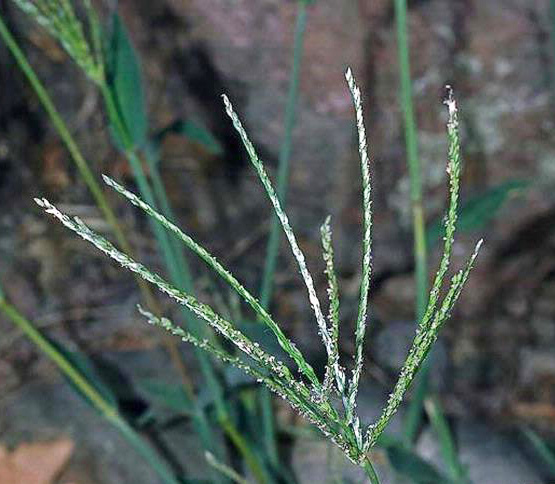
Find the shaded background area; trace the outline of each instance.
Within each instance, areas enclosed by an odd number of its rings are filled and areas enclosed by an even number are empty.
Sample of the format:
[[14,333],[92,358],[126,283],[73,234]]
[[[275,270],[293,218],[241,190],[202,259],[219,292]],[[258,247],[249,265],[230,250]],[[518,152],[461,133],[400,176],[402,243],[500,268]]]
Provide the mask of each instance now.
[[[493,481],[486,472],[481,482],[542,482],[544,472],[518,434],[520,426],[529,425],[548,439],[555,439],[555,206],[554,121],[555,65],[548,0],[421,0],[408,2],[414,98],[425,187],[425,213],[430,227],[431,267],[437,263],[439,247],[432,227],[442,218],[446,197],[446,113],[441,101],[445,84],[453,84],[460,105],[463,149],[463,228],[454,247],[455,265],[462,264],[477,238],[485,237],[485,248],[435,353],[433,380],[467,454],[490,455],[484,465],[516,466],[504,480]],[[326,283],[320,254],[319,227],[328,213],[333,216],[342,299],[342,353],[352,354],[360,259],[360,175],[351,101],[342,74],[351,65],[363,89],[372,158],[374,197],[374,270],[362,410],[371,416],[391,387],[414,333],[412,236],[392,3],[384,0],[320,1],[310,5],[293,148],[289,213],[323,297]],[[228,93],[273,176],[282,137],[296,6],[295,1],[202,0],[119,1],[120,11],[141,56],[152,132],[178,120],[196,120],[207,126],[223,147],[223,154],[215,156],[196,143],[178,135],[165,136],[161,148],[161,170],[180,223],[255,292],[259,284],[271,209],[223,110],[220,94]],[[108,230],[37,100],[4,46],[0,47],[0,276],[10,301],[51,335],[85,352],[134,381],[144,378],[172,378],[159,336],[136,316],[139,294],[131,277],[42,215],[31,200],[35,195],[45,196],[100,231]],[[57,371],[0,315],[0,439],[7,442],[55,436],[68,427],[77,440],[77,451],[64,482],[92,483],[149,482],[148,470],[138,470],[131,456],[114,459],[113,450],[125,446],[99,424],[61,381]],[[127,163],[111,146],[98,95],[58,45],[5,0],[1,9],[96,171],[133,184]],[[324,358],[294,260],[281,250],[272,312],[296,342],[317,362]],[[149,265],[159,266],[146,218],[114,195],[108,194],[136,249]],[[301,442],[294,453],[301,478],[320,468],[322,450]],[[211,302],[214,292],[204,267],[191,257],[200,297]],[[200,454],[183,432],[170,432],[162,440]],[[419,445],[423,454],[434,459],[434,444],[424,432]],[[130,412],[140,406],[140,392],[130,384]],[[475,450],[494,434],[498,439],[484,450]],[[293,416],[280,407],[280,418],[292,422]]]

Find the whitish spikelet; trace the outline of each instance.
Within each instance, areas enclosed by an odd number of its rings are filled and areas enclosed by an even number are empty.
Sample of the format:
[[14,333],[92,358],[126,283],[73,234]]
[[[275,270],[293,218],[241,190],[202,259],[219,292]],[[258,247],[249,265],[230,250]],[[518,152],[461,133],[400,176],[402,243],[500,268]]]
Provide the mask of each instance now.
[[325,264],[325,272],[328,282],[329,307],[328,318],[330,327],[329,331],[333,346],[333,353],[329,355],[326,367],[323,389],[323,397],[328,398],[331,391],[334,380],[338,393],[344,397],[345,389],[345,376],[343,368],[339,365],[339,347],[338,343],[339,335],[339,311],[340,307],[339,294],[339,289],[334,266],[334,256],[332,240],[332,234],[330,222],[331,218],[328,216],[321,228],[321,236],[323,253],[323,257]]
[[284,230],[285,234],[298,265],[308,293],[309,300],[316,317],[318,328],[326,349],[328,356],[333,353],[333,346],[314,286],[313,279],[307,267],[305,257],[299,246],[286,214],[282,208],[276,193],[266,172],[262,162],[259,158],[239,118],[235,112],[231,103],[227,96],[223,95],[226,111],[241,138],[251,162],[257,173],[264,187]]
[[363,366],[364,342],[367,320],[368,296],[371,273],[372,214],[371,207],[371,187],[369,162],[366,133],[364,123],[361,93],[355,82],[351,69],[347,69],[346,78],[351,92],[356,114],[356,120],[359,143],[359,151],[362,176],[363,198],[363,241],[362,274],[360,290],[358,313],[355,330],[355,363],[349,387],[347,413],[347,421],[350,422],[355,418],[356,398]]

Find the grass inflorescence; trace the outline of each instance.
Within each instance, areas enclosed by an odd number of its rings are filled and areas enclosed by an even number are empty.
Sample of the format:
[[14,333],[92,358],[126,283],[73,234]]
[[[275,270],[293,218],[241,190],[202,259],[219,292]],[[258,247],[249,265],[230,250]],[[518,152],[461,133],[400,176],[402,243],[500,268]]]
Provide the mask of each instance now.
[[93,81],[100,84],[104,77],[104,65],[100,40],[100,29],[96,15],[89,0],[83,0],[82,3],[86,11],[89,23],[87,36],[85,27],[78,17],[72,4],[69,0],[13,0],[21,9],[32,17],[60,42],[69,55]]
[[[288,242],[306,287],[309,302],[313,310],[318,330],[328,357],[323,381],[319,380],[314,370],[302,353],[282,331],[279,325],[254,297],[205,249],[153,207],[109,177],[103,177],[106,183],[148,214],[154,222],[162,225],[194,252],[244,300],[273,333],[282,348],[297,366],[297,374],[291,371],[285,362],[266,352],[259,343],[250,339],[231,322],[191,294],[180,289],[117,248],[107,240],[87,227],[80,219],[67,216],[44,198],[35,200],[48,213],[124,267],[137,274],[185,307],[237,348],[238,352],[231,352],[213,344],[209,339],[194,334],[166,318],[140,308],[141,313],[153,324],[209,353],[226,364],[240,368],[285,400],[322,431],[324,435],[337,444],[351,461],[363,467],[373,482],[378,482],[367,453],[374,445],[397,410],[443,325],[448,318],[463,288],[481,245],[480,241],[465,267],[453,276],[443,298],[440,297],[450,260],[456,222],[461,169],[457,108],[451,92],[446,102],[448,109],[447,133],[449,142],[447,171],[449,178],[449,206],[446,217],[444,253],[413,342],[394,388],[381,414],[373,424],[363,424],[359,419],[356,407],[357,396],[363,364],[365,330],[367,321],[368,293],[371,270],[371,230],[372,226],[370,168],[360,92],[349,69],[346,76],[355,108],[362,176],[363,208],[362,280],[360,289],[358,314],[355,326],[355,353],[349,377],[339,362],[339,290],[334,266],[330,218],[322,226],[322,244],[328,282],[329,314],[325,317],[306,259],[271,181],[230,100],[223,96],[225,109],[241,139],[251,162],[268,196]],[[340,397],[338,406],[334,394]]]

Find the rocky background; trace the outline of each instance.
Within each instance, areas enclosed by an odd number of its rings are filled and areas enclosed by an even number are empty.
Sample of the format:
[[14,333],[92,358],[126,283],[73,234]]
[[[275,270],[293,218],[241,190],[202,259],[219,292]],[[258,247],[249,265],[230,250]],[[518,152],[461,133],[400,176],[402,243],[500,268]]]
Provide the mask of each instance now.
[[[555,204],[554,121],[555,67],[548,0],[411,0],[409,19],[414,97],[428,222],[440,219],[445,206],[446,114],[441,101],[445,84],[452,84],[460,104],[464,160],[463,201],[471,201],[513,181],[515,187],[487,221],[459,234],[455,249],[455,265],[462,263],[478,238],[485,237],[485,248],[436,350],[433,382],[454,425],[462,454],[476,483],[541,483],[546,474],[518,435],[521,425],[531,426],[548,439],[555,438]],[[309,9],[298,111],[293,147],[289,213],[314,273],[321,273],[319,227],[327,214],[333,215],[342,293],[342,351],[351,353],[360,261],[360,178],[352,108],[343,73],[351,65],[363,89],[372,158],[374,197],[374,274],[363,408],[372,416],[393,383],[414,331],[411,229],[392,2],[384,0],[318,0]],[[261,275],[270,208],[222,108],[220,93],[228,92],[273,175],[281,141],[297,3],[285,0],[120,0],[119,7],[142,59],[152,131],[178,119],[201,120],[225,146],[223,156],[212,156],[184,138],[168,137],[162,148],[162,172],[180,222],[254,290]],[[31,198],[42,194],[101,230],[106,227],[33,92],[5,48],[0,46],[0,276],[11,302],[53,337],[115,363],[135,377],[166,375],[168,363],[158,335],[139,320],[134,308],[139,297],[132,278],[40,214]],[[0,442],[7,445],[71,433],[77,446],[62,482],[90,483],[156,482],[109,429],[104,429],[62,382],[54,367],[4,317],[0,317]],[[60,47],[9,2],[3,1],[1,9],[95,169],[132,184],[127,163],[112,149],[98,93],[68,60]],[[273,311],[292,337],[317,361],[323,356],[310,310],[292,258],[282,246]],[[111,197],[143,260],[156,265],[153,240],[144,217],[115,197]],[[300,441],[295,464],[301,479],[315,480],[313,469],[321,469],[322,451]],[[424,456],[437,460],[433,439],[424,432],[419,445]],[[205,269],[194,262],[200,294],[210,298]],[[194,445],[181,435],[168,437],[194,454]],[[429,264],[435,266],[439,253],[435,244]],[[316,281],[323,296],[326,282],[321,275]]]

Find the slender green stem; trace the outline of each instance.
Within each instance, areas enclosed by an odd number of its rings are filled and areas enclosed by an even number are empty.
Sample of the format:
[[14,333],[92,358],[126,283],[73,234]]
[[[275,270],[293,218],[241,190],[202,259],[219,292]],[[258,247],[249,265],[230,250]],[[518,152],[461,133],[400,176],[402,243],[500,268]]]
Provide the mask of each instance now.
[[432,426],[440,444],[440,448],[443,455],[443,459],[447,466],[450,476],[454,483],[462,484],[466,483],[464,468],[459,460],[457,450],[449,425],[436,396],[431,396],[425,400],[425,409]]
[[149,464],[152,469],[159,475],[163,483],[170,484],[178,484],[183,481],[178,480],[163,462],[159,460],[158,456],[154,452],[154,451],[127,422],[120,418],[112,418],[108,420],[122,433],[125,438],[135,449]]
[[0,300],[0,308],[23,333],[47,356],[56,364],[59,368],[91,402],[95,408],[97,408],[104,417],[111,417],[117,415],[117,409],[104,399],[102,396],[60,352],[34,327],[32,323],[21,314],[15,307],[9,304],[4,298]]
[[[141,162],[131,146],[130,139],[114,99],[113,94],[107,85],[102,85],[101,89],[105,102],[106,109],[110,113],[109,118],[116,124],[116,128],[121,135],[124,144],[125,154],[131,166],[136,182],[143,197],[152,207],[158,207],[152,190],[144,172]],[[188,292],[192,290],[192,282],[188,268],[184,260],[177,261],[166,231],[155,221],[151,221],[151,225],[166,266],[173,281]],[[200,420],[197,424],[197,428],[202,429],[201,437],[207,448],[219,456],[223,454],[215,448],[215,440],[203,410],[197,409],[196,416]],[[189,312],[184,310],[188,322],[194,326],[192,330],[198,333],[203,328]],[[209,365],[201,360],[207,359],[203,353],[195,351],[201,362],[203,373],[209,371]],[[218,380],[210,377],[211,383]],[[219,390],[217,394],[222,394]]]
[[410,181],[410,190],[413,218],[414,244],[416,281],[416,320],[420,320],[424,313],[427,301],[427,258],[425,230],[422,196],[421,165],[418,156],[418,144],[413,106],[409,56],[409,50],[407,34],[407,5],[406,0],[395,0],[395,14],[397,31],[398,53],[400,70],[401,98],[404,121],[405,140]]
[[0,295],[0,310],[47,356],[57,365],[60,370],[86,397],[92,404],[96,410],[122,433],[125,438],[147,462],[165,484],[179,484],[177,480],[167,466],[156,453],[119,414],[117,408],[105,399],[83,375],[76,369],[66,357],[35,328],[33,324],[20,313],[15,307],[8,303],[4,297]]
[[380,484],[380,481],[376,472],[369,458],[367,457],[366,457],[362,464],[362,468],[363,468],[371,484]]
[[271,464],[277,468],[279,465],[279,455],[277,445],[277,438],[275,426],[275,419],[272,404],[272,396],[270,390],[265,387],[261,387],[259,390],[263,431],[263,441]]
[[27,78],[61,138],[67,148],[83,179],[106,220],[112,228],[117,241],[126,252],[131,249],[126,239],[114,213],[110,207],[99,184],[71,134],[42,83],[37,76],[0,15],[0,36],[12,54],[22,72]]
[[249,484],[249,482],[241,476],[232,468],[219,461],[210,453],[206,451],[205,456],[207,461],[209,465],[224,475],[237,484]]
[[[285,113],[284,136],[280,151],[276,189],[278,197],[283,207],[285,207],[289,173],[289,165],[292,143],[292,134],[295,125],[300,73],[307,16],[307,9],[306,2],[299,0],[295,30],[293,54],[293,63],[289,87],[288,98]],[[265,308],[269,307],[271,300],[275,272],[281,235],[281,228],[279,218],[274,215],[266,252],[266,258],[260,294],[261,305]]]
[[522,427],[522,431],[534,449],[536,453],[544,463],[548,471],[551,478],[555,478],[555,453],[547,444],[536,432],[531,429],[527,427]]

